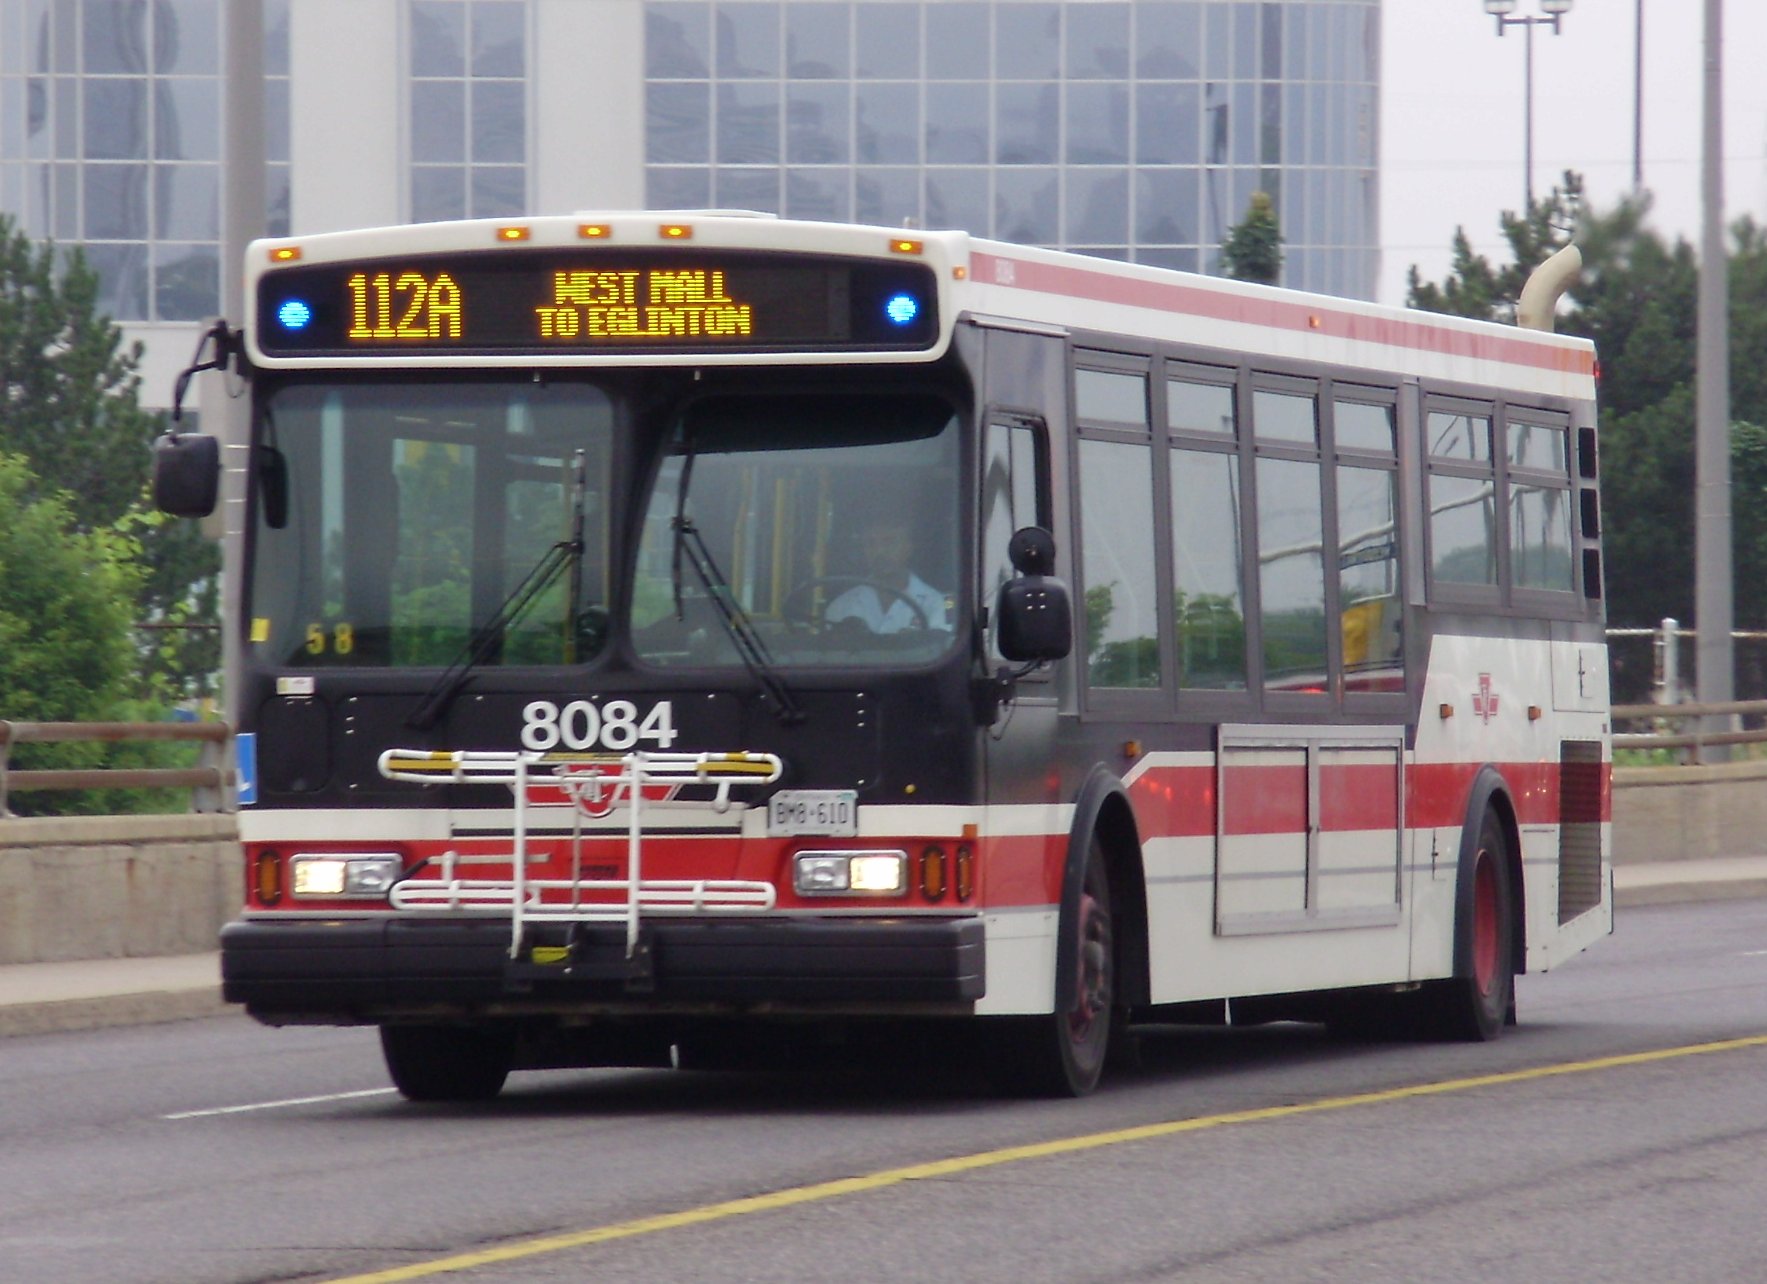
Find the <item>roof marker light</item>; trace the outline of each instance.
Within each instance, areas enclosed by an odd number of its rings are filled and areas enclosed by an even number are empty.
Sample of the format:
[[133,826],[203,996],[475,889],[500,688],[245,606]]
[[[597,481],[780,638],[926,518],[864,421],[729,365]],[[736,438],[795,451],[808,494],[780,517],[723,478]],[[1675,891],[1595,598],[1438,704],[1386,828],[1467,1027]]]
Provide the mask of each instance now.
[[609,238],[612,233],[611,225],[601,223],[589,224],[578,225],[578,235],[580,239],[592,240]]
[[902,239],[892,240],[890,248],[897,253],[918,255],[923,253],[923,244],[920,240]]
[[527,225],[505,225],[499,227],[496,234],[498,240],[506,242],[516,242],[529,240],[532,232]]
[[270,261],[279,263],[299,260],[302,256],[302,252],[299,246],[288,245],[275,247],[269,250],[268,255]]
[[663,240],[687,240],[692,239],[693,229],[691,225],[681,224],[663,224],[659,226],[658,233]]

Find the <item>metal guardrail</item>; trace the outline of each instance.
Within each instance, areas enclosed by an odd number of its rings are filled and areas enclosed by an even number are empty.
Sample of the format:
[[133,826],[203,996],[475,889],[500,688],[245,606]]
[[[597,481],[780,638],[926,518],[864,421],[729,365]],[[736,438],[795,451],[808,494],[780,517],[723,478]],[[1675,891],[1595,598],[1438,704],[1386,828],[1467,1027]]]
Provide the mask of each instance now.
[[[233,731],[227,724],[166,722],[138,723],[16,722],[0,720],[0,818],[12,816],[8,803],[10,791],[110,788],[191,788],[194,812],[219,812],[225,810],[227,791],[233,783],[233,773],[225,765],[225,751]],[[9,765],[13,745],[24,743],[106,742],[124,741],[188,741],[201,743],[199,765],[188,768],[105,768],[38,770],[12,770]]]
[[[1702,748],[1767,742],[1767,725],[1759,728],[1712,731],[1617,733],[1611,737],[1614,749],[1690,749],[1697,764]],[[1767,716],[1767,699],[1702,703],[1615,705],[1611,711],[1615,724],[1628,721],[1644,721],[1678,723],[1690,719],[1714,717],[1731,718],[1754,715]]]

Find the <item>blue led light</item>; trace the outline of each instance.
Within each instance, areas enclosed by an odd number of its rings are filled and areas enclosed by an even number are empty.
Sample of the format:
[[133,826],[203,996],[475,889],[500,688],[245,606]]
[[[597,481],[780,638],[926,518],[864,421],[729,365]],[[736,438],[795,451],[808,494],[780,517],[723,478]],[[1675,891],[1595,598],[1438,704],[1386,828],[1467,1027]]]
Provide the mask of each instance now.
[[277,319],[284,329],[294,331],[304,329],[312,319],[312,310],[308,304],[299,299],[288,299],[280,305],[277,311]]
[[887,301],[884,308],[885,314],[892,323],[898,326],[906,326],[912,323],[918,316],[920,309],[919,301],[913,296],[908,294],[897,294]]

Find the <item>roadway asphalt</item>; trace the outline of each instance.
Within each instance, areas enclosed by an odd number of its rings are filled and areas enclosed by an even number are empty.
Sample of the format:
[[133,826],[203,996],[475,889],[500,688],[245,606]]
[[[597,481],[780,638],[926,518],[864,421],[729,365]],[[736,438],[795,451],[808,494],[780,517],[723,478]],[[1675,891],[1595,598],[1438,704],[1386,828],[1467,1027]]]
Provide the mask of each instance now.
[[[120,958],[0,965],[0,1037],[200,1018],[233,1010],[219,999],[219,954],[212,952],[171,957]],[[1767,897],[1767,855],[1670,860],[1617,866],[1614,874],[1617,907],[1707,901],[1743,897]]]

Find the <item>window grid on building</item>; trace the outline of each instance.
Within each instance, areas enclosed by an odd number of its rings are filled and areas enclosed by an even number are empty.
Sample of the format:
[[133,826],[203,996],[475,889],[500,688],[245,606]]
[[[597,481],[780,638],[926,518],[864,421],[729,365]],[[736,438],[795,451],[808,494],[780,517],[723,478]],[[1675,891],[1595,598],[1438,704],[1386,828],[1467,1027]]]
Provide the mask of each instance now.
[[525,0],[409,0],[408,21],[410,58],[409,113],[411,218],[420,221],[473,217],[506,217],[525,213],[528,206],[528,7]]
[[215,311],[218,287],[220,120],[218,0],[82,0],[79,4],[38,1],[0,9],[0,204],[33,236],[80,244],[101,279],[100,308],[118,319],[195,319]]
[[[0,4],[0,205],[28,236],[79,246],[100,278],[99,308],[117,321],[180,321],[205,319],[218,311],[223,97],[221,0],[11,0]],[[266,117],[270,224],[286,226],[288,177],[287,0],[266,0]]]
[[646,173],[649,204],[660,207],[746,207],[798,217],[964,228],[980,234],[1193,270],[1213,270],[1221,241],[1260,189],[1276,199],[1285,239],[1285,285],[1370,296],[1375,280],[1378,5],[1371,0],[789,0],[649,0],[646,6]]

